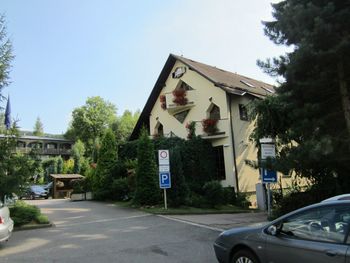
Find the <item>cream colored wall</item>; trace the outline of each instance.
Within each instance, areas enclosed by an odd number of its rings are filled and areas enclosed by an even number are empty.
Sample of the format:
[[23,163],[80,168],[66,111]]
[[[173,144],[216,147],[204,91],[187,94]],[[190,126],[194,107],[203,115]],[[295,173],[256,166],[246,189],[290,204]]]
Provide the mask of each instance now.
[[237,168],[238,174],[239,187],[240,191],[244,192],[248,192],[255,191],[255,186],[259,179],[259,171],[253,168],[246,164],[246,160],[250,160],[257,161],[257,149],[254,144],[254,143],[249,140],[249,137],[252,132],[254,127],[254,122],[244,121],[240,119],[239,108],[239,104],[247,105],[251,100],[251,98],[246,96],[231,96],[231,109],[233,124],[233,130],[235,143],[236,161]]
[[[193,91],[188,91],[187,96],[190,102],[193,101],[194,105],[190,110],[184,122],[180,123],[173,115],[169,114],[168,110],[164,110],[161,108],[161,104],[158,98],[151,112],[150,121],[150,134],[153,135],[158,121],[163,124],[165,136],[171,132],[172,132],[177,136],[183,138],[187,138],[187,133],[186,124],[192,121],[196,121],[196,135],[204,135],[202,128],[201,121],[207,117],[207,111],[212,102],[220,108],[220,115],[221,119],[218,124],[220,132],[225,132],[225,134],[219,138],[210,140],[213,146],[217,146],[224,145],[226,180],[222,181],[223,186],[235,186],[234,172],[233,153],[231,142],[230,122],[229,120],[230,114],[228,105],[226,92],[216,86],[211,82],[194,71],[191,70],[182,63],[177,60],[160,94],[161,95],[166,95],[168,99],[172,97],[171,93],[177,86],[180,80],[184,81],[194,89]],[[178,67],[186,67],[186,73],[179,79],[173,79],[171,73]]]
[[169,96],[176,87],[180,80],[182,80],[192,87],[195,91],[189,91],[191,99],[194,101],[194,106],[190,111],[185,120],[184,123],[180,123],[176,118],[169,114],[167,110],[162,110],[159,97],[151,112],[150,123],[150,129],[151,135],[154,134],[154,128],[157,122],[156,117],[164,125],[164,133],[166,134],[172,131],[178,136],[183,138],[187,137],[186,123],[193,121],[198,122],[197,129],[198,134],[202,133],[200,122],[203,119],[207,117],[206,112],[211,103],[208,98],[212,97],[212,102],[220,107],[221,118],[227,118],[228,114],[228,108],[226,102],[226,93],[222,90],[216,87],[206,79],[195,72],[187,68],[186,73],[179,79],[173,79],[171,74],[176,67],[184,67],[185,65],[177,61],[174,66],[160,94]]
[[[259,171],[246,164],[246,160],[257,161],[257,149],[254,142],[249,140],[249,136],[253,131],[255,122],[244,121],[240,120],[239,108],[239,104],[247,105],[252,99],[246,96],[241,97],[237,96],[231,96],[231,110],[233,122],[233,129],[235,141],[236,160],[238,175],[239,187],[240,191],[245,192],[255,192],[256,188],[255,187],[256,183],[261,182]],[[283,189],[291,185],[291,177],[284,177],[282,174],[278,173],[278,180],[281,180]],[[273,187],[279,187],[276,183]]]

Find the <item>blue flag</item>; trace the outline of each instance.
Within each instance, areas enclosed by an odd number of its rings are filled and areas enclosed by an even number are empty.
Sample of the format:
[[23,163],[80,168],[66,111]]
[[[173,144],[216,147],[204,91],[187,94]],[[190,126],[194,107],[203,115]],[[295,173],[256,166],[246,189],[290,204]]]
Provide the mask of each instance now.
[[11,111],[10,98],[8,95],[8,98],[6,108],[5,115],[5,119],[4,123],[6,127],[6,129],[10,129],[11,127]]

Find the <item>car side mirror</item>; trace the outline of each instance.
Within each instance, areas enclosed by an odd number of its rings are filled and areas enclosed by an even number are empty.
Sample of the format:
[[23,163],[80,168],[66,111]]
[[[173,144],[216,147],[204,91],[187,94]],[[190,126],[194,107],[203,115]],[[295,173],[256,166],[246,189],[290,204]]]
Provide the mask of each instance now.
[[277,232],[277,227],[274,225],[272,225],[268,227],[266,231],[269,235],[276,236],[278,231]]

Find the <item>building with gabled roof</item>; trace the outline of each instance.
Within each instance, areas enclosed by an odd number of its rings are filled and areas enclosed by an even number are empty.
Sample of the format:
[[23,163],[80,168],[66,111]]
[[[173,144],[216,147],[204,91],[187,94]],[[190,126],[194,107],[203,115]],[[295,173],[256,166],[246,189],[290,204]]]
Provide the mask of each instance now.
[[253,129],[253,124],[248,117],[246,105],[254,99],[261,99],[276,92],[272,85],[214,67],[179,56],[170,54],[150,95],[129,140],[137,139],[142,126],[147,127],[151,135],[176,136],[187,139],[188,131],[185,126],[189,123],[195,123],[196,134],[211,142],[215,150],[218,170],[217,179],[221,181],[223,186],[234,186],[238,191],[249,192],[255,192],[255,185],[259,180],[259,172],[247,164],[247,160],[257,160],[257,149],[249,139],[251,133]]

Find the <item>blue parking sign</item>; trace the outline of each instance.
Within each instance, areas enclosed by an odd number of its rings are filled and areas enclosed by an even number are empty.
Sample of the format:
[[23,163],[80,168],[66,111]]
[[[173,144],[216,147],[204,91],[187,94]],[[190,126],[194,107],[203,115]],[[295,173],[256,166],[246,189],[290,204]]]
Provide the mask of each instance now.
[[262,181],[265,183],[276,183],[277,181],[277,172],[272,170],[269,170],[265,168],[262,168]]
[[159,175],[159,180],[160,188],[163,189],[171,188],[171,179],[170,172],[160,172]]

